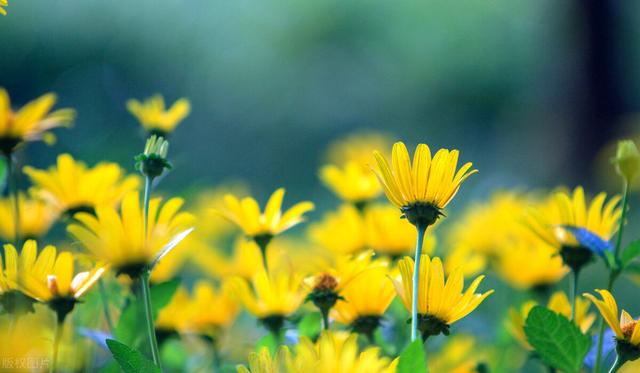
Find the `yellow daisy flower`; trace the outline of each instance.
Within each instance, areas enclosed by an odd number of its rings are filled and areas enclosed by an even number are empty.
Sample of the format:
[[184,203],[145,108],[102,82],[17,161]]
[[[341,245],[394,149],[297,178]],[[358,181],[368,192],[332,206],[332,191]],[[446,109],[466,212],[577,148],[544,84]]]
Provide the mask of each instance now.
[[[22,236],[28,239],[34,239],[42,237],[48,232],[57,217],[56,213],[50,205],[41,200],[29,198],[23,193],[19,193],[20,229]],[[2,198],[0,201],[0,238],[7,242],[15,242],[15,230],[14,207],[12,198]]]
[[389,149],[392,145],[392,141],[390,137],[385,134],[374,132],[359,132],[347,136],[330,144],[327,150],[326,157],[327,163],[342,166],[353,161],[363,167],[368,167],[376,161],[371,154],[377,149]]
[[348,254],[362,252],[366,247],[366,242],[364,221],[362,216],[354,206],[345,204],[336,211],[326,213],[320,222],[311,225],[308,231],[308,236],[313,242],[335,254]]
[[374,332],[380,325],[383,315],[395,297],[393,285],[388,279],[389,271],[386,266],[379,266],[363,271],[349,282],[340,293],[345,301],[339,302],[332,309],[331,316],[337,321],[343,324],[350,326],[354,332],[360,333],[366,335],[372,342]]
[[140,202],[138,192],[129,192],[123,198],[120,215],[115,208],[108,206],[97,206],[96,215],[84,212],[77,213],[74,218],[77,222],[70,224],[66,230],[75,238],[91,253],[97,258],[111,265],[119,273],[123,273],[133,277],[139,276],[146,267],[153,263],[164,248],[177,237],[189,229],[194,224],[194,218],[191,214],[179,211],[184,201],[179,198],[171,198],[161,206],[161,198],[151,198],[149,209],[148,235],[145,240],[143,229],[143,211]]
[[[378,254],[386,255],[395,260],[410,254],[415,250],[415,246],[417,235],[416,229],[404,219],[398,219],[398,213],[395,207],[388,205],[372,205],[367,208],[364,219],[365,227],[365,234],[367,246],[372,249]],[[428,254],[432,253],[436,245],[436,239],[435,235],[431,234],[425,238],[423,245],[423,251]]]
[[276,269],[267,273],[265,268],[261,268],[253,277],[250,284],[244,279],[236,277],[231,280],[231,285],[236,295],[247,311],[259,319],[264,326],[275,335],[279,335],[286,319],[301,306],[306,294],[302,285],[303,277],[291,269],[285,268]]
[[239,306],[232,296],[232,290],[229,281],[224,281],[219,288],[214,287],[210,282],[200,280],[196,283],[193,292],[189,306],[189,314],[188,327],[190,331],[216,339],[221,330],[229,327],[235,320],[239,312]]
[[264,264],[266,267],[266,249],[273,237],[299,224],[304,221],[303,215],[314,208],[313,203],[307,201],[298,203],[293,206],[284,212],[281,211],[282,203],[285,192],[284,188],[278,188],[270,197],[263,212],[262,213],[256,200],[250,197],[246,197],[240,200],[236,196],[229,194],[224,197],[226,208],[221,210],[221,214],[242,229],[245,234],[250,237],[257,243],[261,250],[263,255]]
[[342,167],[334,165],[326,165],[321,168],[320,173],[320,178],[325,185],[335,194],[341,199],[346,202],[352,203],[357,207],[362,208],[370,201],[379,196],[381,189],[375,175],[367,167],[352,161],[347,163]]
[[[75,112],[71,109],[62,109],[50,112],[57,99],[55,94],[48,93],[28,103],[16,112],[12,111],[10,99],[7,92],[4,88],[0,88],[0,150],[6,155],[11,154],[21,143],[42,140],[49,143],[55,142],[55,138],[53,134],[48,131],[54,128],[66,126],[70,125],[75,116]],[[7,6],[6,0],[4,4],[0,3],[0,12],[3,12],[2,6]]]
[[[525,323],[529,313],[533,307],[538,304],[534,301],[530,301],[521,305],[519,309],[510,308],[508,318],[506,323],[506,327],[513,337],[519,342],[521,346],[528,350],[532,350],[532,347],[528,343],[524,329]],[[589,330],[595,321],[596,315],[589,312],[589,303],[586,299],[576,298],[576,309],[574,322],[584,334]],[[563,291],[555,291],[547,303],[547,308],[568,318],[571,318],[571,305],[567,296]]]
[[375,171],[389,201],[401,210],[406,218],[413,224],[425,228],[434,223],[441,214],[441,210],[451,201],[464,181],[478,170],[470,170],[473,163],[467,162],[456,172],[459,154],[458,150],[439,149],[432,158],[430,148],[425,144],[419,144],[415,151],[412,165],[406,146],[401,142],[396,142],[392,150],[392,167],[380,152],[374,152],[378,167]]
[[614,332],[618,344],[626,344],[640,352],[640,323],[632,318],[630,314],[623,309],[618,321],[618,308],[616,300],[609,291],[605,290],[595,289],[603,299],[599,300],[591,294],[586,293],[582,294],[591,301],[598,309],[604,319]]
[[[51,258],[48,254],[45,256],[38,256],[36,240],[27,240],[24,244],[20,254],[12,244],[7,244],[3,246],[4,255],[0,256],[0,303],[5,311],[11,314],[20,315],[30,312],[34,312],[33,303],[37,301],[26,292],[23,286],[21,286],[25,274],[32,272],[35,263],[44,263],[50,262]],[[37,265],[42,268],[43,264]],[[2,260],[4,257],[4,264]]]
[[291,364],[291,352],[287,346],[281,346],[275,356],[272,356],[267,347],[262,347],[259,352],[253,352],[249,354],[248,361],[248,368],[243,365],[237,365],[237,373],[294,373],[288,369],[287,366]]
[[8,5],[8,1],[6,0],[0,0],[0,14],[5,15],[7,14],[6,10],[2,7],[7,7]]
[[566,264],[573,268],[579,269],[592,258],[592,250],[584,247],[571,232],[570,229],[584,229],[605,241],[609,241],[617,230],[622,211],[618,204],[620,197],[614,196],[605,204],[606,196],[604,192],[597,195],[590,203],[586,201],[583,188],[579,186],[574,189],[572,194],[562,191],[553,193],[548,202],[532,211],[528,220],[531,229],[559,252]]
[[70,217],[75,213],[80,211],[93,212],[98,205],[115,206],[127,192],[137,189],[140,180],[135,176],[125,176],[125,171],[115,163],[101,163],[92,168],[88,168],[83,162],[75,161],[71,155],[67,154],[58,155],[56,166],[52,166],[47,170],[41,170],[25,166],[24,171],[30,178],[34,186],[31,190],[32,194],[43,199],[52,205],[58,211]]
[[165,109],[165,104],[164,99],[161,95],[157,94],[142,102],[134,99],[127,100],[127,108],[138,120],[144,129],[149,133],[164,137],[171,133],[180,122],[189,115],[191,108],[189,100],[182,98],[178,100],[169,108]]
[[[448,335],[450,325],[466,316],[478,307],[486,297],[493,293],[493,289],[481,294],[475,292],[484,276],[478,276],[464,292],[462,292],[464,279],[462,269],[458,268],[449,275],[446,282],[441,260],[436,257],[431,260],[427,254],[422,255],[422,261],[425,265],[420,269],[418,284],[418,327],[424,339],[432,335],[437,335],[441,333]],[[401,275],[400,280],[393,279],[396,291],[409,312],[412,308],[412,297],[414,262],[409,256],[399,261],[398,266]]]

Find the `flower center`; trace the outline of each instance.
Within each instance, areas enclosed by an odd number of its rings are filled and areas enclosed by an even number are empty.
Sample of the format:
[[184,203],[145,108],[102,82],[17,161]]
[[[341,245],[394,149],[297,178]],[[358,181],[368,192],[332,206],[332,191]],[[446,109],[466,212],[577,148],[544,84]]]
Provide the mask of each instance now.
[[622,326],[622,332],[626,339],[631,339],[634,329],[637,323],[637,321],[632,321]]
[[314,288],[314,291],[332,291],[336,289],[338,285],[338,282],[336,278],[329,274],[325,273],[325,274],[320,275],[318,279],[316,280],[316,284]]
[[417,202],[400,208],[404,216],[409,222],[417,227],[427,228],[435,223],[439,217],[443,215],[443,214],[439,208],[433,204],[424,202]]

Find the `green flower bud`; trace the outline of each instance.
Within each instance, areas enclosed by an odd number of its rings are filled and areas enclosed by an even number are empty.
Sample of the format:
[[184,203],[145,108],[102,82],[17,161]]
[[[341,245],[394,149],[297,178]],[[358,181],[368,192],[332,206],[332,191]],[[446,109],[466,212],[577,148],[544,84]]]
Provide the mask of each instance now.
[[143,153],[135,157],[137,169],[144,175],[153,178],[161,175],[165,168],[170,170],[171,166],[167,159],[168,149],[169,143],[163,137],[159,137],[153,134],[147,141]]
[[623,140],[618,142],[616,157],[612,159],[616,169],[617,173],[621,175],[628,182],[632,182],[635,177],[637,176],[640,171],[640,153],[634,142],[631,140]]

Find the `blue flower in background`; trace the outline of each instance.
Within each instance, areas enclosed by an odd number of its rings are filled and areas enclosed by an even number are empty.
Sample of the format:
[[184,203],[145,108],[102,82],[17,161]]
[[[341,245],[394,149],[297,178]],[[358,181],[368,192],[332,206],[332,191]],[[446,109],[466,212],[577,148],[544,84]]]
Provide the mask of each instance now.
[[[607,366],[612,365],[615,357],[614,351],[616,346],[614,333],[611,329],[607,329],[604,334],[603,337],[602,362]],[[585,366],[592,368],[594,367],[597,353],[598,337],[599,336],[595,335],[592,340],[592,346],[585,358],[584,361]]]
[[580,245],[586,247],[594,253],[604,258],[606,251],[612,251],[613,245],[608,241],[603,239],[596,234],[584,228],[579,228],[571,226],[563,225],[562,228],[566,230],[573,235]]

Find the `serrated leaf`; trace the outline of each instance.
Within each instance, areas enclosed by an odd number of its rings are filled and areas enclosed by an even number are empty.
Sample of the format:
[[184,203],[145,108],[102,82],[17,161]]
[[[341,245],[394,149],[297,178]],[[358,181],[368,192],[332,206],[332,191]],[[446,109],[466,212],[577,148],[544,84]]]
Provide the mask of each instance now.
[[315,338],[320,334],[321,328],[321,317],[320,313],[314,312],[308,314],[304,316],[298,324],[298,330],[299,336],[305,336],[311,338]]
[[576,373],[580,371],[583,361],[591,346],[591,338],[581,332],[579,328],[565,317],[541,306],[535,306],[529,313],[525,323],[525,333],[529,342],[536,352],[544,362],[554,368],[570,373]]
[[110,339],[106,341],[108,347],[121,369],[126,373],[132,373],[147,372],[151,373],[156,372],[160,372],[160,369],[150,360],[138,351],[126,345],[115,340]]
[[408,373],[427,372],[426,357],[423,344],[422,339],[418,338],[407,346],[400,356],[397,368],[397,373]]
[[623,251],[620,258],[621,264],[623,268],[627,267],[632,261],[640,255],[640,240],[637,240],[630,243]]

